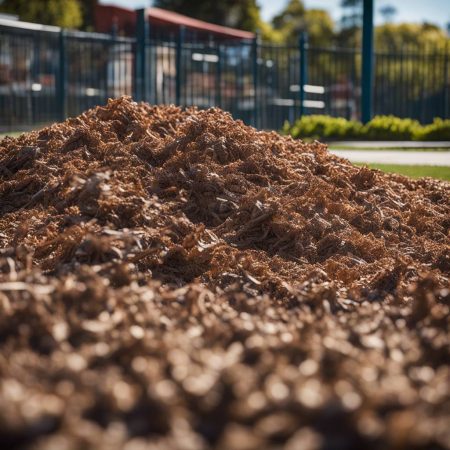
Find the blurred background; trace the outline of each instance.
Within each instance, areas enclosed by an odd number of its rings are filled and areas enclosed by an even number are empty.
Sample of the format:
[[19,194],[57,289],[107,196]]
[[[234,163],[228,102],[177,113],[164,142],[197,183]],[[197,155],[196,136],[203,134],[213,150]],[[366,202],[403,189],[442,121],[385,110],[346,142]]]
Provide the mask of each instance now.
[[[171,103],[203,107],[219,106],[257,128],[290,130],[297,120],[307,116],[337,117],[366,123],[376,115],[391,116],[429,124],[436,118],[449,118],[450,91],[449,34],[450,10],[448,0],[373,0],[372,5],[374,28],[366,35],[374,38],[363,51],[362,32],[364,0],[290,0],[282,2],[247,0],[200,1],[182,0],[0,0],[0,131],[26,129],[78,114],[88,108],[124,94],[153,103]],[[351,128],[337,131],[338,137],[353,137],[359,132]],[[363,59],[371,63],[364,75]]]
[[[362,22],[362,0],[288,0],[277,2],[270,0],[228,0],[222,1],[158,0],[151,1],[143,0],[0,0],[0,12],[12,14],[24,21],[74,28],[90,31],[95,31],[94,11],[97,5],[114,5],[130,9],[135,9],[154,6],[183,14],[209,22],[249,31],[261,30],[264,38],[276,42],[285,42],[295,39],[296,31],[308,29],[312,44],[333,44],[354,45],[358,43],[360,38],[357,31]],[[428,43],[445,40],[450,29],[450,5],[448,0],[407,0],[378,0],[375,5],[374,17],[376,26],[377,45],[394,45],[399,49],[403,44]]]

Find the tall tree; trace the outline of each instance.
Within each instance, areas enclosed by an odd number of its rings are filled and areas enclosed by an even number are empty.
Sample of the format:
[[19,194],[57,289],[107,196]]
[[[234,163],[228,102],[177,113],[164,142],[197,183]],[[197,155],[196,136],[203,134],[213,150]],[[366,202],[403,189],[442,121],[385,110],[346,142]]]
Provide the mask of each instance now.
[[277,15],[273,18],[272,22],[275,29],[284,29],[288,28],[293,29],[303,29],[305,25],[305,8],[303,2],[300,0],[290,0],[286,7]]
[[309,36],[309,41],[312,46],[324,46],[332,44],[334,33],[334,23],[330,16],[325,10],[315,9],[307,10],[301,0],[290,0],[285,9],[273,18],[272,24],[275,30],[282,34],[282,41],[295,45],[298,41],[300,31],[307,31]]
[[379,11],[382,16],[385,23],[389,23],[393,21],[393,19],[397,13],[397,9],[393,6],[388,4],[379,8]]
[[351,28],[360,27],[362,20],[362,0],[341,0],[341,6],[344,10],[343,14],[341,18],[341,24],[342,28]]
[[310,9],[306,11],[305,17],[306,27],[309,37],[309,41],[312,46],[317,46],[324,47],[332,45],[334,42],[335,36],[334,27],[335,29],[334,21],[326,10],[316,9]]
[[[430,48],[443,50],[450,41],[444,30],[433,24],[425,23],[421,24],[407,23],[394,24],[390,23],[375,27],[375,44],[377,49],[402,52],[407,46],[413,49],[421,49]],[[422,63],[418,61],[420,66]]]
[[184,14],[195,18],[222,25],[241,29],[249,31],[257,31],[261,26],[260,10],[256,0],[223,0],[219,1],[193,0],[155,0],[154,6]]
[[78,28],[82,23],[82,15],[80,3],[76,0],[3,0],[0,4],[0,12],[10,13],[18,15],[21,20],[49,25],[53,25],[70,28]]
[[362,0],[341,0],[341,6],[343,9],[340,26],[340,30],[337,36],[337,43],[342,46],[351,47],[355,47],[359,45],[360,41],[360,33],[362,22],[362,18],[363,4]]
[[87,31],[94,31],[94,13],[96,6],[99,2],[98,0],[78,0],[81,7],[82,19],[82,24],[81,28]]

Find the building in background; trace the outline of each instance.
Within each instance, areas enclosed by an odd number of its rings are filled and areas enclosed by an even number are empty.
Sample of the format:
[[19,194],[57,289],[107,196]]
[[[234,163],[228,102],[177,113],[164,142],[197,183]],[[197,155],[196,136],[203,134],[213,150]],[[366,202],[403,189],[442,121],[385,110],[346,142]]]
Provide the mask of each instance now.
[[[207,107],[211,105],[212,99],[210,93],[214,91],[217,80],[217,67],[218,60],[217,45],[226,43],[226,57],[237,65],[242,58],[248,59],[251,51],[251,43],[255,37],[255,33],[218,25],[159,8],[146,8],[147,20],[149,27],[149,38],[153,44],[148,48],[147,60],[154,62],[147,68],[148,83],[154,91],[165,93],[175,92],[176,80],[176,43],[182,33],[184,42],[189,42],[190,48],[183,46],[182,63],[189,67],[183,79],[183,84],[190,93],[192,98],[192,103],[201,107]],[[133,37],[135,33],[137,12],[133,10],[110,5],[97,4],[94,14],[95,31],[103,33],[109,33],[113,32],[119,35]],[[251,97],[253,86],[249,76],[247,82],[242,82],[244,95]],[[111,63],[115,66],[109,70],[123,70],[122,57]],[[235,96],[236,87],[230,87],[223,93],[224,97]]]
[[[185,31],[185,37],[190,40],[207,41],[212,39],[216,41],[245,40],[250,40],[255,37],[254,33],[222,26],[199,20],[170,11],[165,10],[158,8],[146,8],[151,37],[152,36],[165,37],[172,37],[177,36],[182,26]],[[95,30],[104,33],[110,33],[115,27],[119,33],[128,36],[134,36],[135,32],[136,18],[136,11],[111,5],[97,4],[94,13]]]

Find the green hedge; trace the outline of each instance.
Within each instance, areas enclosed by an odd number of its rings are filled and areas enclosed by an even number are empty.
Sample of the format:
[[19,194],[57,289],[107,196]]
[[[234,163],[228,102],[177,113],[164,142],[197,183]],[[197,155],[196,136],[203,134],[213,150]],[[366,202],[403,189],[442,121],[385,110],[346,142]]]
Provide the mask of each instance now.
[[410,119],[403,119],[393,116],[376,116],[362,128],[362,136],[369,140],[412,140],[421,126],[418,121]]
[[375,116],[371,121],[364,125],[360,122],[356,121],[322,115],[309,115],[304,116],[297,120],[292,124],[286,122],[282,130],[283,134],[289,134],[295,138],[332,139],[397,140],[427,140],[450,141],[450,119],[445,120],[436,118],[432,124],[422,125],[417,121],[412,119],[404,119],[393,116]]
[[450,119],[443,120],[439,118],[435,118],[431,124],[423,126],[416,132],[415,139],[419,140],[442,141],[450,141]]
[[291,135],[295,138],[308,137],[316,139],[325,138],[348,139],[359,137],[361,132],[362,124],[356,121],[349,121],[343,118],[337,118],[324,115],[306,115],[295,121],[292,127],[287,121],[283,128],[283,132]]

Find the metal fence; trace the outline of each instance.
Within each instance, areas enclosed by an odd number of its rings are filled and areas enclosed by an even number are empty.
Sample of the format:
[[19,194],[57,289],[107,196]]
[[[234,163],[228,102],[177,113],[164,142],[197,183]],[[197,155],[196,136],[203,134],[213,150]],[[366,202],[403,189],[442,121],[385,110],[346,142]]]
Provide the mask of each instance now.
[[0,130],[19,130],[46,124],[76,115],[88,108],[106,102],[108,98],[133,93],[134,40],[115,36],[62,30],[56,27],[45,27],[37,25],[20,23],[20,27],[10,23],[5,24],[0,21]]
[[[149,35],[147,39],[127,38],[104,34],[67,31],[58,28],[0,20],[0,131],[27,129],[79,114],[90,107],[107,102],[108,98],[127,95],[153,103],[171,103],[187,106],[195,105],[202,108],[218,106],[232,113],[234,117],[261,128],[279,129],[286,120],[292,120],[302,114],[325,114],[360,119],[361,73],[361,51],[353,49],[309,47],[304,41],[297,46],[283,46],[253,41],[218,42],[211,39],[207,42],[185,38],[182,32],[175,36]],[[436,117],[449,118],[450,92],[449,49],[443,50],[428,50],[408,49],[400,53],[375,52],[374,113],[416,118],[425,123]],[[147,30],[137,27],[141,35]]]

